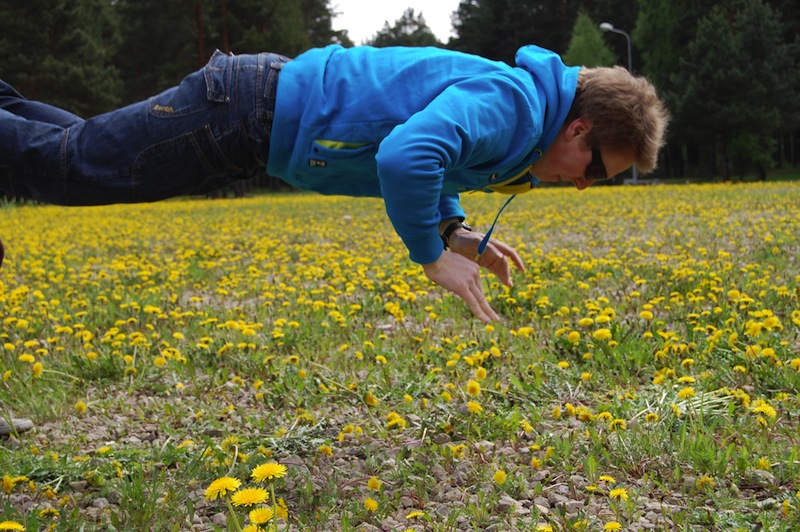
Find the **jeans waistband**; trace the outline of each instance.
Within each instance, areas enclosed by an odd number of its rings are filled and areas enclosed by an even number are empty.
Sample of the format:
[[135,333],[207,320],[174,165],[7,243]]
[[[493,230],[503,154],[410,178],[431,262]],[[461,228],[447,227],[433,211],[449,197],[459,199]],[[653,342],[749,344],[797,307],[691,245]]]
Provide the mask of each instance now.
[[280,73],[283,67],[290,59],[282,55],[271,53],[261,53],[259,56],[259,65],[263,61],[267,68],[263,94],[265,124],[267,128],[267,133],[271,134],[273,120],[274,118],[278,82]]

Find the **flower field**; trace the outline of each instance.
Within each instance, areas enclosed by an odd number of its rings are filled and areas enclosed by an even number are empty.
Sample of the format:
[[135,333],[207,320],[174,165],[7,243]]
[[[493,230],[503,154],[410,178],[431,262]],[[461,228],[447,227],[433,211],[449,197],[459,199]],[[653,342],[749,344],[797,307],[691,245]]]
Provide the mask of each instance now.
[[[484,273],[485,292],[504,320],[487,326],[474,319],[460,300],[432,284],[407,257],[378,200],[292,194],[233,200],[193,199],[152,204],[68,209],[48,206],[0,206],[0,233],[8,252],[0,276],[0,416],[33,418],[35,430],[0,442],[0,530],[265,530],[323,531],[800,530],[800,182],[760,184],[541,189],[517,198],[501,217],[494,235],[517,248],[526,264],[509,289]],[[487,229],[505,197],[472,193],[462,198],[472,227]]]

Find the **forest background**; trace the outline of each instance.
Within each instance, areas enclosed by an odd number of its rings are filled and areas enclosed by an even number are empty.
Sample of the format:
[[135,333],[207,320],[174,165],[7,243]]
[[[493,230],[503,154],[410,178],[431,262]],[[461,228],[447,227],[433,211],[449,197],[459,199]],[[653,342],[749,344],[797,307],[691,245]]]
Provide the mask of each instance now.
[[[649,179],[738,179],[796,175],[800,142],[800,4],[795,0],[462,0],[452,17],[454,36],[445,44],[436,39],[421,14],[408,10],[398,21],[388,21],[365,43],[353,43],[346,30],[334,31],[335,0],[4,0],[0,6],[0,76],[29,98],[44,101],[87,117],[148,97],[179,82],[187,74],[204,65],[215,49],[240,53],[271,51],[295,56],[312,47],[330,44],[389,46],[442,46],[512,63],[517,47],[530,42],[558,52],[568,64],[589,66],[620,64],[650,78],[667,100],[672,116],[667,149],[663,150],[659,168]],[[254,185],[275,188],[282,183],[266,176]],[[601,31],[599,23],[606,22],[630,35]]]

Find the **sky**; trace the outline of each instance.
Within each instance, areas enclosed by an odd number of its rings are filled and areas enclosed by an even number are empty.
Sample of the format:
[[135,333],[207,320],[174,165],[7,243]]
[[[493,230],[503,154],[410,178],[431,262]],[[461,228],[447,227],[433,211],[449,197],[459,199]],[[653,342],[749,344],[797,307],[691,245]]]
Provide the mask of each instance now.
[[399,19],[407,8],[413,8],[416,14],[422,13],[428,26],[439,40],[446,43],[450,39],[452,26],[450,16],[458,7],[459,0],[331,0],[330,4],[335,12],[340,13],[333,19],[333,29],[338,30],[347,29],[352,42],[357,45],[361,44],[363,40],[373,37],[384,25],[387,20],[391,26]]

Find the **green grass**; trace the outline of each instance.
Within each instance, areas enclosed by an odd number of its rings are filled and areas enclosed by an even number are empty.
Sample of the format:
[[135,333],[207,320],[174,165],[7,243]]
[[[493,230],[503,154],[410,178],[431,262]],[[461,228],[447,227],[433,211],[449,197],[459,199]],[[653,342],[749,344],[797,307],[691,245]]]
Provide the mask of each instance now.
[[[204,492],[217,477],[235,477],[246,487],[273,488],[289,513],[279,521],[293,530],[363,530],[366,525],[403,530],[600,530],[613,521],[630,530],[645,520],[659,530],[796,530],[800,525],[800,267],[800,184],[782,182],[765,184],[632,187],[603,187],[582,192],[549,187],[518,198],[501,219],[496,236],[516,247],[527,264],[508,290],[486,275],[484,288],[504,320],[487,327],[471,317],[462,302],[431,284],[407,258],[378,201],[295,194],[238,200],[193,200],[101,208],[3,207],[0,230],[9,254],[0,276],[0,414],[34,419],[36,431],[0,443],[1,517],[32,530],[54,529],[237,530],[249,525],[248,508],[228,506],[226,498],[207,501]],[[488,195],[463,197],[473,226],[489,225],[504,198]],[[286,477],[258,485],[249,476],[254,467],[272,460],[288,466]],[[382,482],[378,490],[368,488],[373,476]],[[365,508],[367,497],[377,502],[376,511]]]

